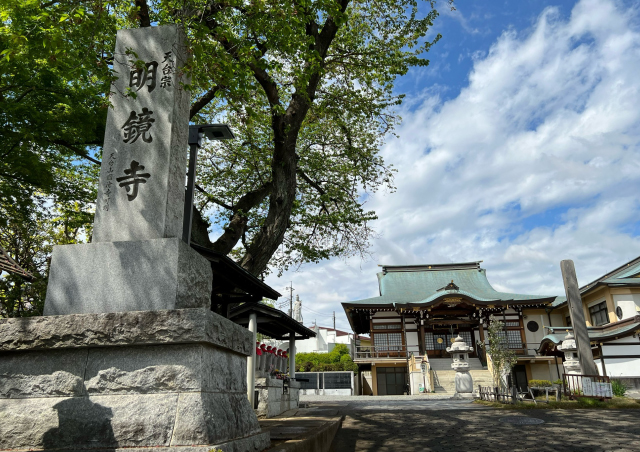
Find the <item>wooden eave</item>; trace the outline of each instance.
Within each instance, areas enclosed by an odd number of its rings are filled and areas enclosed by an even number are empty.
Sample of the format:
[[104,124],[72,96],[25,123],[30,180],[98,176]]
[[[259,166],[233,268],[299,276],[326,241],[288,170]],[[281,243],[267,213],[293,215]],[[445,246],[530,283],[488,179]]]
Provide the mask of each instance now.
[[247,328],[251,314],[255,314],[257,318],[257,332],[278,340],[288,340],[293,336],[297,340],[301,340],[316,337],[316,333],[295,320],[290,316],[279,310],[261,303],[256,303],[252,304],[244,304],[231,309],[229,315],[230,320]]

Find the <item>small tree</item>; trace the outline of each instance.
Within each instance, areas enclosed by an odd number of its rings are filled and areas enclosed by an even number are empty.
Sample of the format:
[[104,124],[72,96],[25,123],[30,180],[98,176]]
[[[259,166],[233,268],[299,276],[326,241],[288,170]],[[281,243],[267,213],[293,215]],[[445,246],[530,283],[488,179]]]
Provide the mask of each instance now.
[[495,387],[499,387],[503,389],[507,389],[506,376],[510,374],[517,361],[517,358],[514,351],[509,348],[504,322],[498,320],[493,316],[491,316],[488,331],[488,337],[489,343],[487,353],[491,358],[493,369],[493,381]]

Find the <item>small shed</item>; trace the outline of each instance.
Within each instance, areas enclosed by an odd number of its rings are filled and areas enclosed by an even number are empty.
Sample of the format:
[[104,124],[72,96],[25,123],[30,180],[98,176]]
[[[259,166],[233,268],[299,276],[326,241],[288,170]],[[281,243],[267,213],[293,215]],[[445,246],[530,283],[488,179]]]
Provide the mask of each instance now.
[[[315,337],[316,333],[295,320],[290,316],[279,310],[262,303],[247,303],[232,308],[229,312],[229,319],[236,323],[246,327],[253,333],[254,343],[258,332],[274,339],[289,341],[289,375],[290,379],[295,379],[295,341]],[[253,390],[255,383],[255,375],[254,371],[256,356],[255,346],[252,355],[247,358],[247,384],[249,401],[255,406],[255,394]]]
[[265,298],[276,300],[281,294],[247,271],[227,256],[191,242],[191,247],[210,262],[213,275],[211,302],[213,311],[229,319],[230,311],[234,306],[243,303],[255,304]]

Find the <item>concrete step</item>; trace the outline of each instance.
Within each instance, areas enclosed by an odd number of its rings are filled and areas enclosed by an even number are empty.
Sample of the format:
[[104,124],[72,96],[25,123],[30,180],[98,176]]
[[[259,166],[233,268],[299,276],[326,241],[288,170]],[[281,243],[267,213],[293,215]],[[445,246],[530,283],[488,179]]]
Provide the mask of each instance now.
[[[429,363],[432,369],[436,371],[445,370],[451,370],[452,358],[430,358]],[[469,358],[469,370],[486,370],[486,368],[482,366],[482,364],[478,358]]]
[[[455,393],[455,379],[456,371],[450,369],[448,370],[441,370],[436,372],[438,384],[434,388],[436,393]],[[488,370],[477,369],[473,369],[469,372],[473,380],[473,385],[476,389],[478,385],[485,386],[491,386],[493,381],[491,374]]]

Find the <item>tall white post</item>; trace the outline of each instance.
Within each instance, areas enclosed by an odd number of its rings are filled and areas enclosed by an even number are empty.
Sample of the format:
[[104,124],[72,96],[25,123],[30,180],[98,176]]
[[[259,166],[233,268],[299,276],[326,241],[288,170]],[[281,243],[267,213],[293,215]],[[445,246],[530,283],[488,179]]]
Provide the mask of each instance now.
[[289,346],[289,376],[291,379],[295,378],[295,354],[296,356],[295,349],[295,333],[291,331],[290,335]]
[[247,394],[252,408],[254,407],[255,397],[255,374],[256,346],[255,348],[257,329],[257,313],[251,313],[249,317],[249,329],[252,334],[252,345],[253,345],[251,354],[247,358]]

